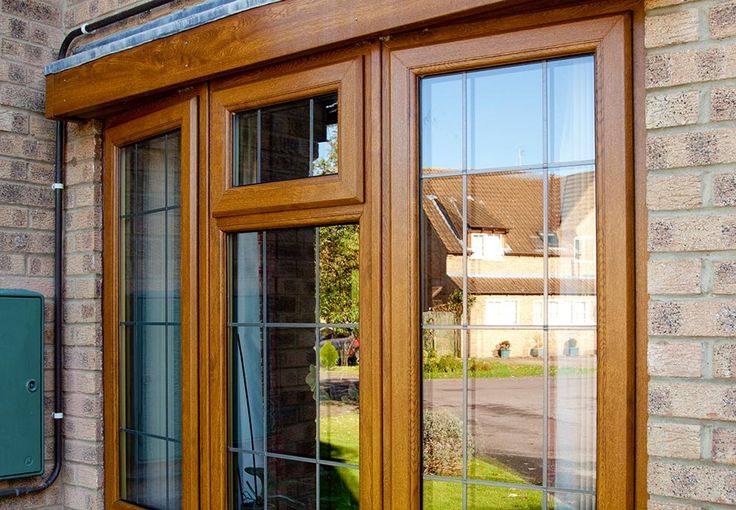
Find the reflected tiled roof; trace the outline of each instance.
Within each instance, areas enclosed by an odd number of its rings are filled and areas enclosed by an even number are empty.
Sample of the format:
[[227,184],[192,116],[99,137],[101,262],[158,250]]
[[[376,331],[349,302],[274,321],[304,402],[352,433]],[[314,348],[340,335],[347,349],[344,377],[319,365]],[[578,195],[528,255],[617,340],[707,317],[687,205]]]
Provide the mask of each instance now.
[[[543,278],[524,278],[503,276],[499,277],[485,276],[481,277],[468,277],[468,294],[499,295],[542,295],[544,291]],[[549,278],[549,295],[595,295],[596,280],[592,278],[574,278]],[[463,280],[461,276],[450,276],[451,281],[462,290]]]

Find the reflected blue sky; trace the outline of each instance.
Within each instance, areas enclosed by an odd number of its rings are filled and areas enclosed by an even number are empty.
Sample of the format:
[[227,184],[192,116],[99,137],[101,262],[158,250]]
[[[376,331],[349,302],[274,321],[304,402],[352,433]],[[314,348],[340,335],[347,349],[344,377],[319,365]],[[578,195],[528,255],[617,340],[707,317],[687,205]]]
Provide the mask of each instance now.
[[592,55],[582,56],[548,61],[546,66],[540,62],[425,78],[421,82],[421,164],[423,169],[458,171],[463,168],[463,152],[466,158],[465,165],[468,169],[478,170],[503,167],[540,165],[545,162],[544,145],[544,121],[545,83],[548,109],[548,163],[561,163],[595,159],[595,114],[594,59]]

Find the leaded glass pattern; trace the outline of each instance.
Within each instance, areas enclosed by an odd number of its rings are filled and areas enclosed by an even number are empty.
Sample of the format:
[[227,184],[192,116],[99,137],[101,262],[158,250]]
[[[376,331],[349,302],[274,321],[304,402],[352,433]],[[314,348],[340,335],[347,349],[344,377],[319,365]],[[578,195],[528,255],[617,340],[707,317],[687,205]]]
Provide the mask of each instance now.
[[360,341],[358,317],[358,227],[354,225],[334,225],[325,227],[284,229],[234,234],[229,239],[229,445],[229,508],[269,508],[358,509],[359,415],[359,381]]
[[182,418],[181,412],[180,221],[180,162],[181,146],[180,131],[175,131],[124,147],[120,151],[120,336],[120,495],[123,500],[148,508],[161,509],[181,509]]
[[421,203],[420,220],[423,404],[423,506],[427,509],[593,509],[595,504],[597,343],[596,338],[595,92],[594,57],[585,55],[423,78],[420,83]]

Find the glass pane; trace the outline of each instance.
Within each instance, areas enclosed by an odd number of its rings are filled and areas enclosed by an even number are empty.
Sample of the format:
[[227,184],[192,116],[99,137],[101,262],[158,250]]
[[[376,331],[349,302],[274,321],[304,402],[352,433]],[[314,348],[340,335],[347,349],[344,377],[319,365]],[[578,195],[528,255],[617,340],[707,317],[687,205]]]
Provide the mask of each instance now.
[[463,243],[464,233],[463,222],[462,177],[441,177],[422,180],[421,249],[421,257],[423,285],[422,303],[423,321],[425,325],[440,325],[461,324],[463,320]]
[[320,361],[319,365],[320,387],[320,447],[322,459],[344,462],[357,465],[359,461],[359,356],[360,340],[356,331],[342,328],[323,328],[320,332]]
[[149,508],[173,509],[181,507],[181,447],[182,427],[181,404],[181,360],[180,303],[181,287],[180,204],[180,134],[176,132],[163,135],[122,148],[120,156],[121,180],[120,265],[120,334],[121,498]]
[[455,172],[463,169],[463,159],[461,138],[463,118],[462,106],[463,94],[463,80],[461,75],[435,76],[421,81],[421,166],[423,175],[447,172]]
[[320,510],[351,510],[359,508],[359,473],[358,469],[352,468],[328,466],[320,466]]
[[542,510],[543,492],[539,491],[525,490],[510,488],[494,487],[479,485],[468,485],[467,508],[474,510],[483,510],[487,509],[500,510]]
[[166,482],[168,477],[167,460],[167,442],[162,439],[145,435],[121,431],[120,435],[121,451],[121,497],[138,505],[150,508],[176,508],[176,506],[170,505],[167,496]]
[[[229,451],[244,454],[264,454],[268,465],[268,508],[306,508],[316,504],[317,469],[324,486],[319,494],[326,508],[354,508],[358,500],[357,466],[359,461],[359,365],[360,361],[359,296],[359,234],[357,225],[334,225],[325,227],[286,229],[237,234],[230,237],[230,297],[231,322],[229,398]],[[264,506],[254,496],[242,495],[239,465],[249,460],[231,457],[230,508],[237,508],[246,500]]]
[[266,245],[266,269],[264,273],[266,276],[268,321],[272,323],[305,323],[312,324],[316,322],[316,285],[318,264],[315,255],[317,230],[313,228],[271,230],[264,234]]
[[557,330],[549,332],[550,360],[549,407],[549,465],[548,469],[549,485],[557,488],[594,491],[596,482],[596,393],[597,389],[596,334],[595,329],[586,330],[561,331]]
[[317,466],[313,463],[302,462],[277,458],[267,458],[267,487],[268,509],[291,510],[296,508],[309,510],[317,508],[317,500],[316,481]]
[[231,452],[228,457],[229,471],[229,508],[241,510],[265,510],[265,461],[263,455],[241,452]]
[[262,329],[257,327],[239,327],[231,329],[230,350],[230,404],[232,422],[230,426],[230,445],[235,448],[264,452],[264,447],[263,365],[263,353],[262,349],[263,339]]
[[594,56],[586,56],[553,60],[548,63],[549,131],[549,149],[551,162],[555,163],[591,160],[595,159],[595,103]]
[[234,186],[287,180],[338,173],[337,147],[338,143],[338,95],[334,93],[309,99],[304,99],[243,112],[233,115],[233,145],[234,169],[233,182]]
[[551,169],[549,173],[549,252],[550,294],[555,295],[550,301],[549,316],[549,323],[556,325],[594,325],[596,321],[596,224],[595,201],[595,170],[592,166]]
[[464,486],[460,483],[456,483],[434,480],[425,480],[423,484],[423,499],[422,506],[423,510],[461,510],[463,507],[463,494]]
[[548,494],[548,508],[551,510],[595,510],[595,494],[565,493],[557,492]]
[[542,165],[543,159],[543,66],[539,63],[509,66],[467,73],[467,110],[468,168],[475,170],[516,166]]
[[[435,355],[425,350],[423,390],[423,418],[422,425],[423,449],[422,454],[424,475],[429,475],[459,478],[463,476],[463,458],[465,435],[463,423],[463,359],[453,354]],[[465,334],[459,330],[456,335],[461,339]]]
[[230,299],[231,319],[234,323],[260,325],[263,318],[261,294],[262,264],[261,265],[263,241],[260,233],[241,233],[231,237],[231,251],[230,255],[231,277]]
[[473,325],[511,326],[520,325],[542,324],[543,318],[534,304],[542,302],[544,292],[544,174],[540,171],[515,171],[472,175],[467,176],[468,244],[468,258],[467,262],[469,322]]
[[542,359],[528,357],[529,345],[533,345],[541,331],[527,330],[475,330],[468,333],[468,442],[468,478],[510,483],[543,484],[544,390],[544,368]]
[[309,376],[315,372],[315,330],[311,328],[273,328],[267,330],[268,360],[268,409],[267,450],[271,452],[312,458],[316,456],[317,418],[316,395],[312,384],[310,385]]

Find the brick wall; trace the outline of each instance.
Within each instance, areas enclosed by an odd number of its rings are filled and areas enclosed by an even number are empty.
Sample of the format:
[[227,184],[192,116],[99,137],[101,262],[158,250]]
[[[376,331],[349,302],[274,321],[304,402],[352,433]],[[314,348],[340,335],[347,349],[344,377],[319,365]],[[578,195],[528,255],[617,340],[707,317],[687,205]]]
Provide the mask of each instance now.
[[649,0],[646,4],[646,124],[649,131],[647,144],[649,231],[649,375],[649,424],[648,433],[650,510],[691,510],[736,508],[736,294],[736,165],[736,2],[711,1]]

